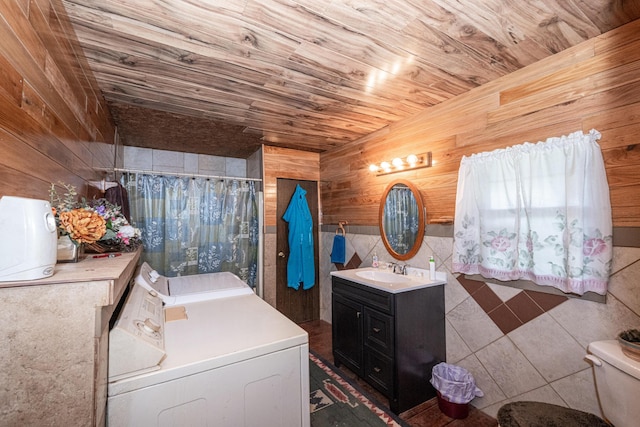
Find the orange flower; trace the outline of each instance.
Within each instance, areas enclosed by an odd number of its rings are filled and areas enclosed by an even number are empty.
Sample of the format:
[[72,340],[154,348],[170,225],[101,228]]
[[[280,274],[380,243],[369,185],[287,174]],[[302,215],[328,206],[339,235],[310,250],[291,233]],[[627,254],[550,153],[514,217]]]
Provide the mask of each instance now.
[[60,222],[60,228],[69,233],[72,240],[83,243],[93,243],[100,239],[106,232],[106,224],[104,218],[94,211],[82,209],[75,209],[65,212],[61,212],[59,216]]

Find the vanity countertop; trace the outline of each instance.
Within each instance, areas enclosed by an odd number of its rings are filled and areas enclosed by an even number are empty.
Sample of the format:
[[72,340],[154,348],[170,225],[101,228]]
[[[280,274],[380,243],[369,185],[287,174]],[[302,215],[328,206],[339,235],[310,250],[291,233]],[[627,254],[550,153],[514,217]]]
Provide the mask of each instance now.
[[385,269],[369,267],[335,271],[329,273],[333,276],[377,289],[392,293],[398,293],[423,288],[442,285],[446,284],[446,273],[442,272],[436,272],[436,280],[429,280],[429,270],[407,267],[407,275],[397,274]]

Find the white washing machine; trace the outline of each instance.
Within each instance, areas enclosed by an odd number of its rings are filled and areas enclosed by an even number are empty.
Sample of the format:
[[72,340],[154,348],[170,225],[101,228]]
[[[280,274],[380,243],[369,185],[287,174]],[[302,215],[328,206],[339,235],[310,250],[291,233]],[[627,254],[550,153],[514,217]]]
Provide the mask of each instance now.
[[308,338],[307,333],[253,293],[232,296],[225,292],[223,297],[214,298],[210,295],[199,301],[166,307],[155,289],[150,291],[136,281],[110,334],[107,418],[109,426],[181,426],[306,427],[310,425],[309,403]]
[[161,275],[145,261],[140,267],[135,282],[151,291],[156,291],[165,304],[170,306],[205,300],[223,298],[229,296],[246,295],[255,293],[248,285],[231,272],[222,272],[176,277],[169,278]]

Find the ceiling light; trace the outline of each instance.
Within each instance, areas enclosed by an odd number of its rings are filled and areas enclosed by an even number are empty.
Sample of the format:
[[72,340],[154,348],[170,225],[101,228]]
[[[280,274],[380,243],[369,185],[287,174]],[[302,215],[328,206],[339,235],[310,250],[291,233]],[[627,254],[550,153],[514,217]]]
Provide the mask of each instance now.
[[370,171],[376,173],[378,176],[381,175],[422,168],[431,167],[433,163],[431,151],[420,155],[411,154],[406,157],[406,163],[399,157],[394,158],[391,162],[385,161],[378,164],[372,164],[368,167]]

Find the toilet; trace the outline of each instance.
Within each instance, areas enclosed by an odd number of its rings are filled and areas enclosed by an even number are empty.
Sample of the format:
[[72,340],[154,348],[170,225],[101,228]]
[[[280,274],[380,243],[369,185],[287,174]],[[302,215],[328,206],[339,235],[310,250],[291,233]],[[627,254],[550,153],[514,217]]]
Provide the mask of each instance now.
[[502,406],[497,415],[499,427],[525,427],[542,426],[555,427],[594,426],[637,427],[640,419],[640,406],[638,399],[640,395],[640,362],[624,355],[617,340],[607,340],[589,343],[587,359],[591,361],[593,368],[597,393],[602,412],[607,422],[592,414],[556,405],[538,402],[513,402]]

